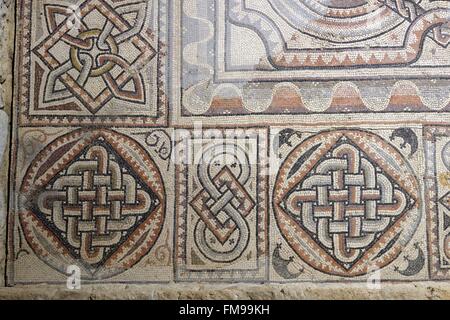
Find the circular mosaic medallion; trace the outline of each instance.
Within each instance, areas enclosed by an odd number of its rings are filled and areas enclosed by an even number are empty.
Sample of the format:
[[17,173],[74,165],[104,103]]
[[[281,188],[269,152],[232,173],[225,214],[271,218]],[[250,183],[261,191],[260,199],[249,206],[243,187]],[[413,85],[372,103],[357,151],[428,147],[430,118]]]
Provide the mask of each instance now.
[[274,206],[275,216],[281,233],[299,257],[315,269],[331,275],[350,277],[363,275],[373,270],[384,267],[396,259],[404,247],[411,239],[421,218],[419,188],[418,181],[405,158],[389,143],[380,137],[369,132],[354,130],[340,130],[320,133],[302,142],[287,158],[279,171],[274,190]]
[[81,269],[83,279],[104,279],[128,270],[150,251],[159,236],[165,217],[165,195],[163,182],[158,168],[148,153],[135,141],[124,135],[108,130],[78,130],[56,139],[40,152],[30,166],[22,183],[19,210],[20,221],[26,240],[37,256],[49,265],[63,273],[74,264]]

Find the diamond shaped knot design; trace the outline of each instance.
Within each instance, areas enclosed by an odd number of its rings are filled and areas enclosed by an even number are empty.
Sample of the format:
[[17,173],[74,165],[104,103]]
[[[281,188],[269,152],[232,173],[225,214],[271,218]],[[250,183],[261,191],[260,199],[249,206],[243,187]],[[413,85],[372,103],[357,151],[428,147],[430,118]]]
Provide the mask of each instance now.
[[385,267],[399,255],[404,246],[413,236],[421,215],[419,208],[418,182],[403,156],[389,143],[376,135],[362,131],[343,130],[326,132],[310,138],[303,142],[291,153],[282,166],[275,185],[274,198],[275,215],[282,234],[300,258],[315,268],[329,274],[349,277],[363,275],[376,268]]
[[84,157],[79,159],[70,165],[64,173],[47,186],[46,190],[38,198],[38,208],[64,237],[68,243],[80,256],[83,261],[93,265],[102,262],[110,250],[120,243],[137,224],[150,212],[159,205],[159,201],[151,190],[144,190],[137,180],[131,175],[123,170],[117,161],[113,159],[104,146],[94,146],[88,149]]
[[[146,97],[145,81],[141,71],[157,54],[151,43],[151,30],[145,30],[145,20],[147,8],[147,2],[134,3],[113,8],[102,0],[90,0],[85,2],[78,8],[49,5],[45,6],[47,28],[51,34],[35,47],[33,51],[49,69],[48,77],[44,91],[44,103],[73,98],[80,102],[90,113],[95,114],[113,99],[145,105]],[[128,18],[135,15],[133,19]]]
[[199,217],[195,224],[194,236],[196,245],[205,258],[217,263],[227,263],[235,261],[241,257],[248,246],[250,235],[250,229],[247,218],[256,206],[255,201],[249,193],[250,188],[248,184],[252,170],[247,151],[241,147],[232,143],[217,143],[210,146],[202,152],[202,158],[197,167],[200,189],[196,194],[190,204]]
[[[448,232],[449,229],[450,231],[450,192],[447,192],[445,195],[440,198],[439,203],[446,208],[442,215],[442,223],[441,227],[444,232]],[[450,259],[450,234],[447,233],[444,239],[443,244],[443,251],[447,258]]]
[[76,265],[82,268],[83,277],[89,279],[99,279],[108,278],[129,269],[151,250],[161,231],[165,218],[165,197],[163,181],[158,168],[146,151],[135,141],[116,132],[104,129],[94,130],[83,129],[72,132],[55,140],[42,150],[29,167],[21,189],[24,198],[21,202],[19,216],[26,240],[39,257],[52,267],[64,273],[69,265]]
[[331,251],[334,257],[344,264],[350,265],[359,258],[362,252],[369,246],[385,231],[391,226],[392,222],[399,218],[411,204],[409,196],[404,191],[400,189],[368,159],[362,157],[361,151],[349,144],[343,143],[318,163],[314,171],[286,198],[285,207],[295,215],[322,246]]
[[224,167],[214,178],[212,181],[215,187],[220,191],[221,197],[217,199],[209,193],[207,189],[204,189],[192,200],[191,205],[209,229],[222,244],[226,243],[237,227],[236,223],[228,214],[230,207],[245,218],[249,215],[255,206],[254,201],[237,178],[236,178],[228,167]]

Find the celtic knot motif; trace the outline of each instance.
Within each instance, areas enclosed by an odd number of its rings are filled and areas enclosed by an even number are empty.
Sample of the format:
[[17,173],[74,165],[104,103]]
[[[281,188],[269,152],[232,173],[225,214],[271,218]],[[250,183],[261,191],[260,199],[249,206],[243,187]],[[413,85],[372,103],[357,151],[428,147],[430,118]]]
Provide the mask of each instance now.
[[[35,54],[50,68],[44,92],[44,102],[48,103],[59,100],[75,98],[85,106],[91,113],[95,114],[113,99],[140,104],[145,104],[146,91],[144,75],[140,71],[155,57],[156,52],[151,43],[151,31],[145,29],[145,20],[147,9],[147,2],[143,1],[113,8],[103,0],[91,0],[83,3],[77,15],[78,29],[73,27],[69,10],[65,10],[58,6],[46,5],[46,15],[48,28],[51,34],[34,49]],[[130,15],[137,15],[133,20],[125,18]],[[60,16],[66,16],[65,22],[61,22]]]
[[397,185],[357,147],[353,145],[344,137],[315,167],[286,197],[283,205],[287,211],[291,213],[316,240],[323,247],[338,261],[346,268],[350,268],[361,256],[396,220],[400,218],[411,205],[411,200],[406,192]]
[[247,155],[240,147],[233,145],[216,145],[207,149],[203,155],[201,163],[198,167],[198,178],[203,188],[190,203],[192,207],[200,217],[195,228],[195,241],[200,251],[209,259],[216,262],[230,262],[236,260],[242,255],[248,244],[250,231],[246,218],[253,210],[255,203],[245,188],[251,174]]
[[52,223],[54,229],[67,241],[68,245],[84,262],[94,266],[102,263],[140,222],[158,206],[160,202],[153,192],[142,184],[129,172],[125,169],[108,149],[106,145],[98,144],[87,149],[84,154],[71,164],[65,171],[55,178],[39,196],[37,204],[39,210],[46,219]]
[[[114,68],[114,64],[110,61],[98,65],[100,61],[105,60],[104,55],[107,53],[96,52],[98,53],[93,52],[94,45],[98,48],[104,47],[106,45],[105,51],[115,56],[118,52],[117,43],[111,35],[107,37],[102,45],[100,43],[100,38],[102,35],[102,31],[98,29],[94,29],[79,34],[78,37],[87,46],[82,46],[75,44],[71,47],[70,54],[71,62],[73,66],[78,72],[81,72],[88,67],[89,71],[86,77],[98,77],[110,71]],[[93,53],[97,56],[92,57],[91,53]],[[97,42],[93,40],[98,39]]]

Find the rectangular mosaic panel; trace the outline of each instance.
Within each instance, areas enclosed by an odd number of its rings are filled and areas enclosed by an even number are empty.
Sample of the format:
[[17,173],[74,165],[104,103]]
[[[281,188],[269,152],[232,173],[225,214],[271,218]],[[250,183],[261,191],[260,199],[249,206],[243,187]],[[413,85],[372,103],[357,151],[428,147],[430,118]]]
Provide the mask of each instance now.
[[262,115],[369,113],[398,113],[448,111],[449,71],[449,5],[430,1],[344,1],[336,5],[331,1],[234,0],[230,1],[196,0],[185,6],[175,6],[173,15],[174,35],[181,34],[181,40],[174,36],[173,42],[175,62],[174,66],[177,120],[181,121],[185,117],[237,116],[256,115],[270,123],[271,119]]
[[248,130],[225,130],[218,132],[223,134],[223,138],[198,137],[192,132],[180,137],[176,163],[176,239],[175,252],[177,281],[218,281],[247,282],[267,280],[268,209],[267,148],[267,134],[266,130],[250,129]]

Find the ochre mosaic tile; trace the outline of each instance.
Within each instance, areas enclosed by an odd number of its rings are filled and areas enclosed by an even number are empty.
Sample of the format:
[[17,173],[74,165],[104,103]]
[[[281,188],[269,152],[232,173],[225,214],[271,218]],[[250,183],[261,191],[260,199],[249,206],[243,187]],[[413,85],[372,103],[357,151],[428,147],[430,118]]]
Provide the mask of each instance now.
[[450,277],[450,50],[450,5],[449,1],[313,0],[303,1],[273,0],[131,0],[35,1],[17,0],[15,83],[10,151],[6,283],[11,286],[44,283],[64,285],[75,276],[84,283],[283,283],[404,283],[420,281],[447,281]]

